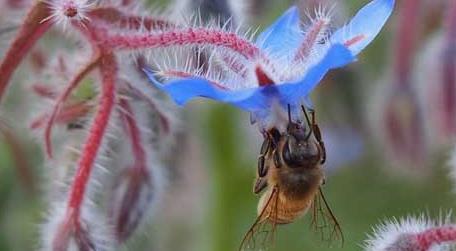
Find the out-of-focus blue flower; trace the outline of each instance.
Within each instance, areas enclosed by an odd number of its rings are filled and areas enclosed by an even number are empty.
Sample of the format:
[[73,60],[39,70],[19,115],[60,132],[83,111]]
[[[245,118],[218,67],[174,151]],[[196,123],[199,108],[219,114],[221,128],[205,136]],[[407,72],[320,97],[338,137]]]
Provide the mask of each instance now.
[[260,52],[256,57],[250,59],[240,58],[235,62],[242,65],[243,73],[241,78],[237,73],[225,70],[217,81],[213,81],[203,76],[198,76],[174,80],[164,84],[158,82],[151,70],[145,69],[146,73],[151,81],[162,90],[168,93],[176,103],[182,105],[194,97],[204,97],[231,104],[242,109],[253,113],[256,118],[268,116],[276,105],[285,109],[289,104],[293,109],[305,104],[308,108],[312,106],[308,96],[329,70],[346,65],[356,60],[356,56],[375,38],[388,19],[394,7],[394,0],[374,0],[361,9],[349,23],[336,31],[330,37],[328,29],[330,18],[324,13],[317,13],[305,30],[301,28],[300,20],[297,8],[293,7],[284,13],[277,21],[258,36],[254,44]]

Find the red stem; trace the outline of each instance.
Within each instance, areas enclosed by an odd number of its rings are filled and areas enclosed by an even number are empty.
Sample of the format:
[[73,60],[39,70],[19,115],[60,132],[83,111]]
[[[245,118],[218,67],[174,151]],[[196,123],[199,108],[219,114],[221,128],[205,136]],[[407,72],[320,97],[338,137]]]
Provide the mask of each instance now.
[[25,20],[22,24],[18,33],[13,41],[0,65],[0,101],[3,96],[8,85],[10,79],[15,70],[28,52],[40,37],[53,25],[49,20],[41,22],[51,15],[48,8],[46,5],[45,1],[34,1],[35,3],[27,15]]
[[58,98],[53,108],[44,132],[45,147],[47,155],[51,158],[53,157],[51,139],[52,127],[57,115],[58,115],[61,104],[64,103],[69,96],[72,92],[79,84],[85,76],[93,70],[100,62],[100,57],[97,53],[96,56],[77,73],[75,77],[71,80],[69,84],[63,92]]
[[80,209],[84,198],[86,187],[95,161],[99,151],[113,110],[115,98],[115,85],[117,74],[117,62],[112,54],[107,54],[102,57],[100,67],[102,79],[102,87],[99,107],[91,126],[89,134],[83,147],[81,156],[78,163],[78,169],[71,187],[68,205],[68,213],[74,212],[73,216],[75,221],[78,222],[79,220]]
[[103,36],[98,39],[102,41],[104,46],[114,49],[142,49],[173,46],[178,45],[190,45],[194,44],[201,45],[210,45],[228,48],[238,53],[248,59],[254,59],[261,55],[260,50],[257,46],[245,39],[240,37],[236,34],[217,30],[213,30],[201,28],[175,29],[171,31],[166,31],[144,35],[110,34],[108,30],[99,27],[98,35]]

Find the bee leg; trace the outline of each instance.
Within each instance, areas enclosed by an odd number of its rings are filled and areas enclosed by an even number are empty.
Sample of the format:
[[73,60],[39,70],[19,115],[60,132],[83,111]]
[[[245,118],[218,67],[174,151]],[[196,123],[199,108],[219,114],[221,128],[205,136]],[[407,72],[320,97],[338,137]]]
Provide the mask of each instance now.
[[279,149],[275,149],[272,154],[273,156],[273,158],[274,164],[276,168],[280,168],[281,167],[281,163],[280,156],[278,150]]
[[269,136],[265,135],[265,138],[261,147],[260,154],[260,155],[258,158],[258,164],[257,169],[258,175],[259,177],[263,177],[266,176],[268,170],[268,166],[266,165],[265,160],[266,155],[271,147],[271,139]]
[[265,157],[264,155],[260,155],[258,159],[258,165],[257,169],[258,175],[259,177],[263,177],[267,174],[269,167],[265,162]]
[[320,163],[323,164],[326,162],[326,151],[324,142],[323,142],[320,129],[317,123],[316,122],[314,109],[310,111],[311,117],[312,130],[314,134],[314,135],[320,146],[322,151],[322,158]]
[[267,179],[259,177],[258,177],[255,182],[253,191],[256,195],[257,194],[264,190],[267,186]]

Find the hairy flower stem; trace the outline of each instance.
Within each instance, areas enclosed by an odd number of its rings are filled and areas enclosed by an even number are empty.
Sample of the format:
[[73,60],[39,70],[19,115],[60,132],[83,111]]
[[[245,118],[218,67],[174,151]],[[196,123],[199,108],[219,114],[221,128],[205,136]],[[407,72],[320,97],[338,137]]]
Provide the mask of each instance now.
[[115,85],[117,73],[117,64],[113,55],[111,54],[107,54],[102,57],[100,67],[102,79],[102,87],[100,100],[98,109],[89,132],[89,134],[83,147],[81,155],[77,165],[78,169],[75,175],[73,183],[71,187],[67,210],[69,213],[73,212],[73,216],[75,219],[79,219],[80,211],[91,172],[102,143],[113,110],[115,98]]
[[423,232],[416,235],[417,240],[420,248],[419,251],[425,251],[429,250],[432,246],[437,245],[443,244],[447,242],[456,242],[456,227],[454,226],[443,226],[441,227],[437,227],[429,229]]
[[103,45],[113,49],[132,49],[130,50],[145,49],[181,45],[208,45],[228,48],[238,53],[248,59],[254,59],[261,56],[260,49],[250,42],[238,36],[234,33],[231,33],[218,30],[213,30],[201,28],[190,28],[180,30],[178,29],[145,35],[139,34],[140,35],[117,34],[110,35],[108,30],[98,32],[103,34],[103,38],[99,39],[103,41]]
[[3,96],[8,85],[10,79],[15,70],[28,52],[40,37],[52,26],[52,22],[50,20],[42,21],[51,15],[45,1],[36,1],[27,16],[25,20],[20,27],[19,31],[8,50],[5,57],[2,59],[0,67],[0,101]]
[[70,82],[66,88],[58,98],[51,112],[48,122],[44,131],[44,135],[45,145],[46,152],[49,158],[53,158],[51,139],[52,127],[62,105],[87,74],[91,72],[95,67],[99,65],[101,58],[97,52],[96,54],[89,63],[86,64],[76,75]]

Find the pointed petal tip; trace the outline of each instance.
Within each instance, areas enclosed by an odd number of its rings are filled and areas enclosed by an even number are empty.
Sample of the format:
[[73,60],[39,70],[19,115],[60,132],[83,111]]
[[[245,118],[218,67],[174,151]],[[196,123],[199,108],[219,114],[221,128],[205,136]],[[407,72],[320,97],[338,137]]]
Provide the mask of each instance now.
[[302,34],[300,27],[300,17],[298,8],[296,6],[292,6],[281,15],[273,24],[268,27],[261,33],[259,35],[256,40],[256,44],[262,49],[272,51],[279,54],[293,53],[295,49],[299,46],[301,40]]
[[282,17],[286,17],[291,18],[299,17],[299,10],[297,6],[296,5],[292,5],[289,9],[287,9],[283,15],[282,16]]
[[362,51],[364,48],[368,46],[379,33],[391,15],[395,4],[395,0],[373,0],[360,9],[355,16],[351,19],[349,23],[335,32],[330,38],[332,43],[338,43],[345,44],[352,52],[355,56]]

